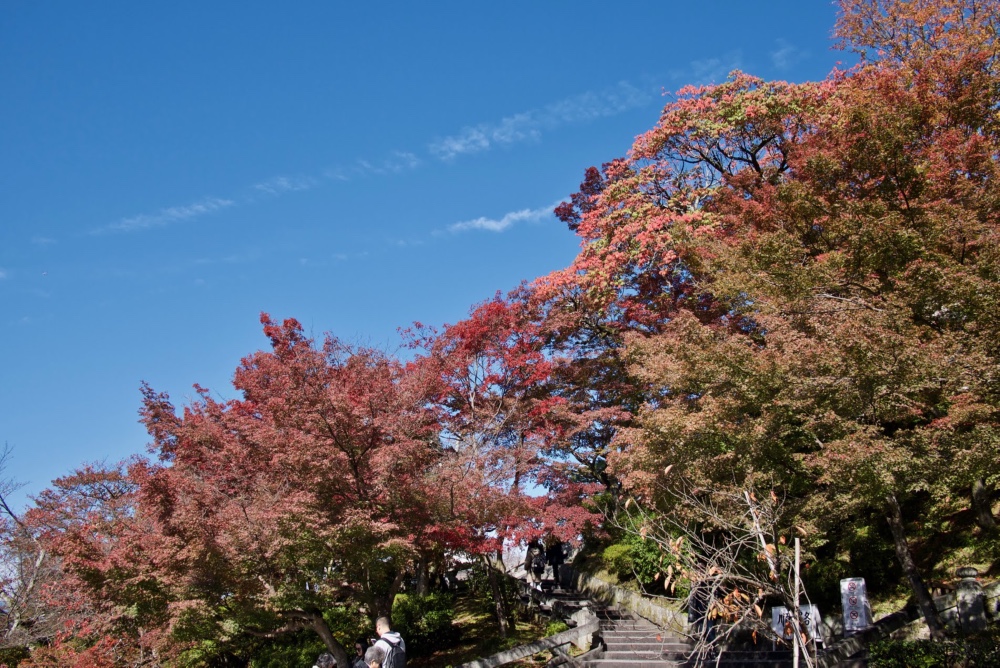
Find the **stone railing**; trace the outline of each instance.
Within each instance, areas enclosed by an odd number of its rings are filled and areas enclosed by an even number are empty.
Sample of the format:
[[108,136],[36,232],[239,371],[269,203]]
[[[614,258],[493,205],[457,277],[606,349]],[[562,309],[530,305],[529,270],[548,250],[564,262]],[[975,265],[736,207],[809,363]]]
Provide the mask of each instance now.
[[658,599],[649,597],[617,586],[592,575],[576,570],[570,565],[560,567],[559,581],[562,587],[575,590],[600,603],[625,609],[663,628],[680,633],[686,631],[687,621],[686,614],[667,606]]
[[505,664],[524,659],[544,651],[550,651],[555,655],[564,660],[551,664],[564,663],[574,664],[577,660],[570,657],[565,648],[572,644],[582,648],[589,648],[591,644],[593,635],[599,631],[599,621],[594,615],[591,620],[568,630],[532,643],[520,646],[480,659],[460,665],[456,668],[496,668]]

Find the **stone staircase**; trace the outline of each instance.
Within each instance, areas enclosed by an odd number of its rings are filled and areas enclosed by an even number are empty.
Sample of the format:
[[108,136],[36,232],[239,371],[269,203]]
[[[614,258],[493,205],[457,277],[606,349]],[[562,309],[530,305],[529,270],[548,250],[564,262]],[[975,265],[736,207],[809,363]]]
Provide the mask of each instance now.
[[[603,605],[578,592],[562,589],[554,581],[545,581],[540,590],[527,590],[525,598],[545,612],[574,624],[574,618],[589,614],[597,614],[600,629],[593,637],[594,649],[563,663],[579,668],[690,668],[698,664],[692,655],[693,643],[678,632],[665,629],[629,612]],[[723,652],[721,658],[714,655],[703,659],[701,665],[725,668],[792,668],[792,653],[787,650],[771,651],[763,646],[750,651],[728,650]]]
[[[552,583],[546,583],[544,593],[548,603],[542,607],[567,618],[569,613],[586,607],[596,613],[600,622],[600,630],[595,640],[596,649],[577,659],[579,668],[689,668],[697,664],[693,656],[693,643],[678,632],[662,628],[631,613],[600,605],[575,592],[560,589]],[[792,668],[791,652],[787,650],[772,651],[762,648],[751,651],[730,650],[723,652],[721,658],[714,655],[703,660],[703,665],[724,668]]]
[[596,611],[600,620],[602,653],[601,657],[586,660],[585,664],[586,668],[661,668],[684,665],[692,649],[691,643],[680,635],[666,631],[643,619],[613,610],[604,609]]

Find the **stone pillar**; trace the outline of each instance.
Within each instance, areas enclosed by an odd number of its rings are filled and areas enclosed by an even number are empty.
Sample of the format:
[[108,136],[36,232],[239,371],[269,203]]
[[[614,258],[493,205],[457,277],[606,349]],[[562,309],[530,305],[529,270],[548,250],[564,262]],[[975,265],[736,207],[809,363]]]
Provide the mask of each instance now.
[[[582,627],[587,624],[598,620],[597,616],[589,607],[589,605],[586,605],[571,615],[570,619],[575,622],[574,627]],[[592,648],[593,644],[593,633],[589,633],[578,637],[574,644],[581,650],[586,651]]]
[[956,598],[959,626],[963,633],[981,632],[986,630],[987,624],[984,601],[984,590],[977,580],[978,572],[974,567],[962,567],[957,569],[956,574],[960,579],[956,587]]

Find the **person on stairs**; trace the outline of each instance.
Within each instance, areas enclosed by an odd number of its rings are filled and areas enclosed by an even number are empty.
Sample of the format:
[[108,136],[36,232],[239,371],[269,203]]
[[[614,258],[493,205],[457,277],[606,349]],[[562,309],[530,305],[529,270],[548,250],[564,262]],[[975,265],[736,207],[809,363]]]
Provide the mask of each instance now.
[[561,586],[559,575],[560,568],[565,562],[564,543],[554,536],[550,536],[548,545],[546,549],[546,560],[552,569],[552,577],[557,586]]
[[540,589],[545,567],[545,553],[543,548],[538,540],[532,540],[528,545],[525,557],[524,566],[529,585],[532,589]]

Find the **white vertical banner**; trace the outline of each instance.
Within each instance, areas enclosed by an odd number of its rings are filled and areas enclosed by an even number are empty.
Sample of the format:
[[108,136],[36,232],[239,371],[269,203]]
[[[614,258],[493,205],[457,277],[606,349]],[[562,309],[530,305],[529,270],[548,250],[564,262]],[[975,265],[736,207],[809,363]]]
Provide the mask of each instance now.
[[840,580],[845,635],[858,632],[868,628],[873,624],[871,608],[869,602],[864,578],[849,578]]

